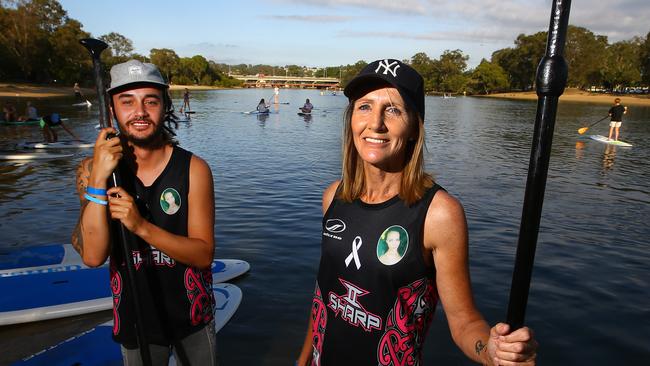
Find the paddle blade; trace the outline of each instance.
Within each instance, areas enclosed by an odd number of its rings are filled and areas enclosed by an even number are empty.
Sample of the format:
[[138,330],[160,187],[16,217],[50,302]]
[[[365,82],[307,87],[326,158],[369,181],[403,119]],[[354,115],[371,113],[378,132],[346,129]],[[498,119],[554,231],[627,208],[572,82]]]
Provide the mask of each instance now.
[[583,134],[590,128],[588,127],[583,127],[579,129],[578,128],[578,132],[579,134]]

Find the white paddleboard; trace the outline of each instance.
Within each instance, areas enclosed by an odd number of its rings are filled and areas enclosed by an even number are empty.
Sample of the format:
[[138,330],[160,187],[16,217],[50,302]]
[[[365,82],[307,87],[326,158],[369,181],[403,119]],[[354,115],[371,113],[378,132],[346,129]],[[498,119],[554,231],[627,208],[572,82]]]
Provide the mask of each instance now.
[[[112,308],[112,297],[109,286],[109,270],[107,264],[97,268],[89,268],[83,264],[80,257],[69,244],[27,248],[23,253],[5,254],[0,257],[0,293],[11,294],[11,296],[0,296],[0,326],[66,317],[105,310]],[[232,259],[217,259],[212,262],[213,283],[220,283],[242,275],[250,269],[250,265],[245,261]],[[7,268],[12,263],[16,263],[21,267]]]
[[71,104],[73,105],[71,106],[84,107],[91,107],[92,105],[92,103],[87,100],[86,101],[78,103]]
[[28,149],[69,149],[92,148],[95,144],[92,142],[76,141],[68,140],[64,140],[66,141],[61,141],[49,143],[43,142],[29,142],[27,141],[17,144],[17,148]]
[[[111,339],[113,323],[110,321],[57,344],[13,364],[17,366],[36,365],[78,365],[91,366],[122,365],[120,346]],[[213,289],[216,301],[215,314],[215,332],[219,332],[233,316],[242,301],[242,292],[237,286],[230,284],[216,284]],[[172,356],[170,365],[175,364]]]
[[607,137],[599,135],[590,135],[590,138],[596,141],[612,145],[626,147],[632,147],[633,145],[619,140],[617,141],[608,139]]
[[69,154],[47,153],[29,153],[17,152],[13,153],[7,152],[0,152],[0,160],[49,160],[69,158],[74,156],[74,154]]

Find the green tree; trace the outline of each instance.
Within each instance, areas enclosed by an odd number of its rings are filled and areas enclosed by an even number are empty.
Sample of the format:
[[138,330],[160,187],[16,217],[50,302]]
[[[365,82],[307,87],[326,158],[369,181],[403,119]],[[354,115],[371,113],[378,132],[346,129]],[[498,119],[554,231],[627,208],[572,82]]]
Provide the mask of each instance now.
[[468,56],[463,54],[461,50],[458,49],[454,50],[446,50],[434,64],[435,73],[434,77],[439,90],[446,92],[457,92],[463,88],[466,82],[466,78],[462,75],[466,71]]
[[650,31],[646,36],[645,40],[640,46],[639,56],[640,60],[640,72],[642,76],[642,82],[646,84],[646,85],[650,84]]
[[180,58],[173,50],[164,48],[160,49],[154,49],[156,48],[150,50],[150,54],[149,56],[151,63],[155,64],[166,78],[168,82],[177,81],[172,80],[172,76],[177,73],[180,65]]
[[347,65],[343,67],[342,75],[342,79],[340,83],[341,86],[344,86],[366,66],[369,64],[362,60],[352,65]]
[[504,70],[498,64],[490,62],[484,59],[482,59],[481,63],[475,68],[471,74],[471,80],[469,83],[472,92],[477,92],[485,94],[489,94],[493,91],[501,91],[507,89],[509,85],[508,78]]
[[[197,55],[190,58],[187,64],[189,70],[191,74],[191,77],[196,84],[204,84],[202,81],[208,72],[209,68],[208,62],[203,56]],[[211,85],[212,81],[210,76],[209,81],[206,79],[206,85]]]
[[434,60],[432,60],[425,52],[420,52],[412,56],[409,63],[424,79],[424,86],[425,92],[430,92],[437,89],[435,84],[436,72]]
[[86,80],[92,80],[92,61],[84,47],[77,40],[91,36],[80,28],[83,26],[77,20],[69,19],[66,23],[56,29],[51,36],[52,52],[51,62],[52,78],[68,83],[79,82]]
[[532,35],[528,35],[520,34],[515,41],[515,47],[495,51],[492,55],[491,61],[501,66],[508,76],[509,81],[512,88],[523,90],[528,90],[533,87],[537,67],[545,52],[547,32],[539,32]]
[[622,86],[638,85],[641,81],[641,68],[639,55],[641,50],[642,38],[636,37],[629,41],[623,41],[615,43],[607,47],[605,65],[603,73],[603,85],[609,88],[616,88]]
[[602,72],[605,68],[605,63],[607,52],[607,36],[594,35],[591,31],[581,27],[569,26],[565,48],[565,58],[569,67],[568,84],[570,86],[582,87],[590,85],[600,85],[602,82]]
[[99,39],[103,41],[109,45],[109,48],[113,56],[118,57],[129,57],[134,50],[133,45],[131,40],[124,36],[118,33],[112,32],[105,35],[100,36]]

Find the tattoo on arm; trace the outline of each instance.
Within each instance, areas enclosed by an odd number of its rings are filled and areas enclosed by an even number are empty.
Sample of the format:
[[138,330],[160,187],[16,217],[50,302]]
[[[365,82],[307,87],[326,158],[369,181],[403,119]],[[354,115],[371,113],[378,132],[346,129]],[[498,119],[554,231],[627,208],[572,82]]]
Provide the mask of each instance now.
[[482,351],[486,348],[487,345],[485,344],[480,340],[478,340],[475,345],[475,350],[477,355],[480,355]]
[[80,211],[77,223],[73,231],[71,240],[73,248],[83,257],[83,251],[82,220],[83,214],[89,202],[82,196],[85,192],[92,167],[92,160],[88,159],[80,164],[77,170],[77,191],[80,201]]

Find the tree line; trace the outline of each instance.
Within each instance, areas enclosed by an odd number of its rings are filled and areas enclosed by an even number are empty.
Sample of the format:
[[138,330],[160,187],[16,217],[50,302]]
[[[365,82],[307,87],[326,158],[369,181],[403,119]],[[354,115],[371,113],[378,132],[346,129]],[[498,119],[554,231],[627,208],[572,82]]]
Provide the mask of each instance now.
[[[77,20],[70,18],[57,0],[0,0],[0,80],[71,84],[75,82],[90,84],[92,79],[92,62],[85,49],[78,43],[79,39],[91,36]],[[469,57],[460,50],[446,50],[437,58],[432,58],[422,51],[403,61],[410,64],[424,76],[426,92],[484,94],[497,91],[528,90],[533,89],[537,66],[545,51],[547,32],[543,31],[529,35],[521,34],[515,39],[513,46],[495,51],[489,60],[483,59],[476,67],[469,69],[467,63]],[[240,86],[241,82],[229,76],[233,74],[246,75],[256,74],[298,76],[340,77],[342,86],[366,65],[367,61],[359,61],[354,64],[316,68],[293,65],[282,66],[241,64],[229,65],[208,60],[204,56],[180,57],[170,48],[151,49],[148,56],[135,53],[132,41],[119,33],[112,32],[98,37],[110,46],[101,55],[107,71],[113,65],[132,58],[156,64],[169,82],[175,84],[204,85],[228,87]],[[650,85],[650,32],[643,38],[638,36],[631,39],[610,44],[606,36],[597,35],[585,28],[569,25],[565,55],[569,68],[568,86],[583,88],[595,86],[611,89],[634,86]]]

